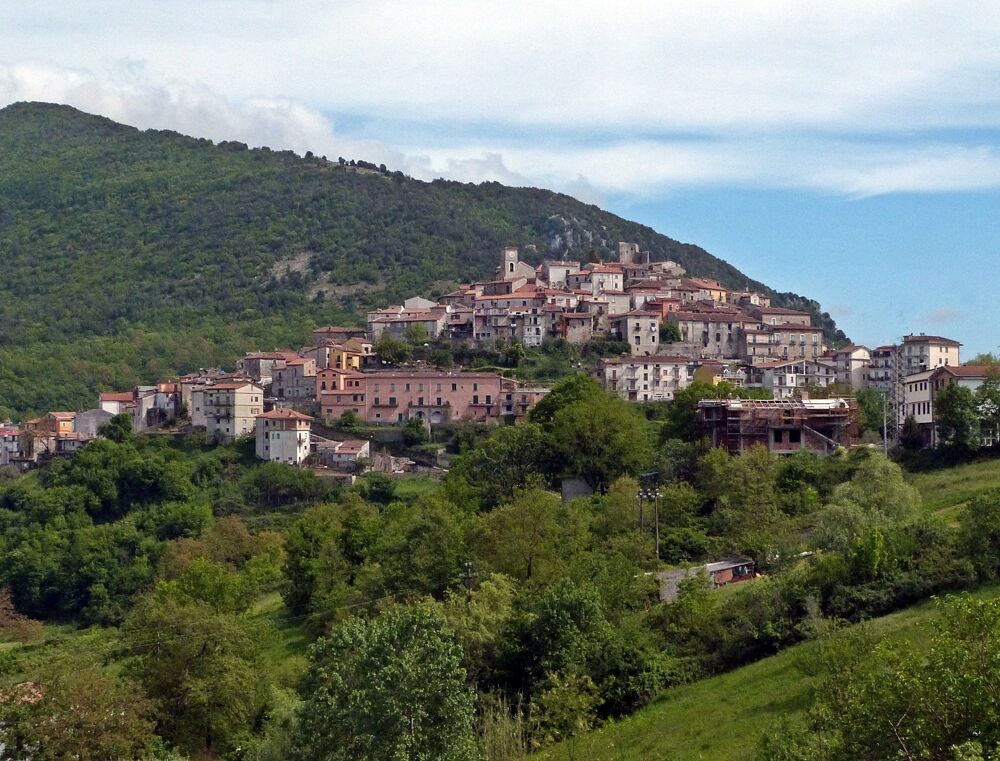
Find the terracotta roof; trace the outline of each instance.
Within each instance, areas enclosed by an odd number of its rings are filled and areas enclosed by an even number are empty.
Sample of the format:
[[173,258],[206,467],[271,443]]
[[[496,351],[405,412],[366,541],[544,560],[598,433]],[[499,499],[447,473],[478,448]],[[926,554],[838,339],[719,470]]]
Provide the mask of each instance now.
[[644,364],[691,364],[695,361],[689,358],[677,355],[649,355],[647,356],[629,356],[613,358],[605,358],[600,361],[601,365]]
[[319,332],[345,334],[361,332],[365,332],[365,328],[355,327],[327,326],[325,327],[317,328],[311,332]]
[[981,377],[985,378],[992,373],[1000,373],[1000,367],[991,365],[962,365],[958,366],[943,366],[936,368],[936,370],[946,372],[957,377],[961,377],[972,378]]
[[306,415],[289,408],[278,408],[257,416],[258,419],[279,420],[289,420],[310,421],[314,419],[310,416]]
[[787,315],[808,316],[812,316],[807,312],[779,307],[754,306],[753,309],[763,314]]
[[133,401],[133,396],[132,392],[105,392],[100,394],[100,401],[106,401],[129,402]]
[[711,311],[700,312],[682,311],[675,311],[667,314],[667,319],[674,321],[684,321],[728,323],[756,323],[759,322],[755,319],[740,313],[735,313]]
[[783,323],[769,326],[772,331],[786,331],[784,332],[793,331],[810,331],[821,332],[822,329],[818,327],[814,327],[810,325],[802,325],[795,323]]
[[831,369],[835,369],[835,364],[814,359],[800,358],[789,358],[762,362],[756,365],[756,367],[766,369],[773,369],[799,363],[808,364],[814,364]]
[[612,319],[618,319],[632,317],[646,317],[659,319],[661,313],[657,312],[637,309],[629,312],[613,316]]
[[904,343],[936,343],[944,345],[957,347],[962,345],[960,342],[940,336],[928,335],[910,335],[903,338]]

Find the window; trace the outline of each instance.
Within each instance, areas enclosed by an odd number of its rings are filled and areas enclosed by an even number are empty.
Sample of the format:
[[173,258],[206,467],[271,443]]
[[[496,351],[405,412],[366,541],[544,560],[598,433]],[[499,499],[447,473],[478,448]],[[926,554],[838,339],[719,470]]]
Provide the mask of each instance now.
[[397,401],[396,397],[390,395],[389,400],[389,407],[393,407],[397,406]]
[[478,405],[479,403],[479,397],[478,395],[474,395],[473,398],[473,405]]
[[789,431],[789,443],[801,443],[801,431],[797,429]]
[[487,405],[491,405],[492,403],[492,399],[491,395],[487,394],[485,398],[485,404]]

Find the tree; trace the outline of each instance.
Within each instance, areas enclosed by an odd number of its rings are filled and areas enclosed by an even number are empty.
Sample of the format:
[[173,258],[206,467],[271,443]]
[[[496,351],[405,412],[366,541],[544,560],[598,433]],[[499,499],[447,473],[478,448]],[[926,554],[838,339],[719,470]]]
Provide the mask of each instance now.
[[[816,703],[803,727],[770,733],[763,739],[757,757],[771,761],[879,761],[890,758],[951,760],[993,757],[1000,741],[1000,720],[996,708],[995,690],[1000,683],[1000,604],[996,599],[978,600],[963,594],[939,603],[928,648],[921,652],[910,642],[887,639],[877,644],[856,635],[833,644],[824,666],[827,674],[816,690]],[[972,755],[976,747],[988,750],[990,756]]]
[[426,443],[430,440],[430,433],[426,424],[422,419],[414,417],[409,419],[403,426],[402,431],[404,443],[408,446],[414,446]]
[[472,761],[477,757],[473,736],[473,696],[466,684],[461,649],[442,615],[426,606],[397,607],[371,620],[350,618],[313,646],[302,692],[307,696],[299,716],[298,758],[305,761]]
[[408,344],[396,338],[387,331],[384,331],[375,342],[373,349],[379,360],[388,364],[395,365],[401,364],[407,361],[411,355],[411,349]]
[[262,654],[266,634],[246,616],[214,607],[211,602],[193,599],[189,590],[182,591],[162,586],[136,606],[122,627],[123,649],[126,658],[124,672],[142,685],[157,708],[158,733],[191,754],[229,752],[241,736],[251,731],[269,701],[269,676]]
[[961,518],[961,543],[965,556],[970,559],[981,579],[995,579],[1000,573],[1000,490],[978,495],[970,501]]
[[602,393],[572,403],[557,412],[552,421],[552,442],[564,474],[582,477],[595,490],[604,492],[614,480],[623,475],[638,475],[649,462],[651,451],[645,420],[626,402]]
[[992,441],[994,445],[1000,443],[1000,366],[992,367],[984,381],[975,393],[976,408],[980,419],[980,426],[983,439]]
[[493,570],[519,580],[554,579],[559,556],[561,533],[559,518],[563,509],[558,495],[536,487],[517,491],[511,502],[481,517],[480,553]]
[[107,422],[100,426],[98,430],[99,435],[117,443],[124,443],[134,441],[135,437],[133,430],[132,419],[130,414],[126,413],[121,413],[113,417]]
[[659,330],[659,335],[661,344],[680,342],[682,338],[679,324],[670,320],[665,320],[660,323]]
[[449,486],[475,498],[482,509],[491,509],[512,498],[516,490],[526,487],[533,478],[540,478],[550,463],[551,447],[549,438],[538,424],[527,422],[515,425],[500,427],[478,445],[458,458],[448,475]]
[[971,390],[952,382],[939,391],[935,398],[935,422],[940,446],[954,455],[966,456],[977,450],[981,444],[980,422],[975,397]]
[[421,346],[429,340],[429,335],[425,326],[419,323],[412,323],[406,327],[404,335],[407,342],[412,347]]
[[891,427],[894,423],[888,420],[888,404],[886,396],[882,391],[873,388],[859,389],[855,395],[858,405],[862,431],[871,431],[878,434],[881,439],[884,424]]
[[528,418],[531,422],[539,424],[545,430],[549,430],[554,422],[556,414],[563,409],[575,403],[599,398],[605,394],[595,379],[583,374],[575,374],[556,383],[551,389],[530,411]]
[[0,747],[0,759],[7,761],[104,761],[108,759],[152,759],[160,743],[153,732],[153,706],[135,685],[110,676],[93,667],[66,663],[47,667],[54,672],[36,682],[23,682],[3,690],[0,709],[3,743]]

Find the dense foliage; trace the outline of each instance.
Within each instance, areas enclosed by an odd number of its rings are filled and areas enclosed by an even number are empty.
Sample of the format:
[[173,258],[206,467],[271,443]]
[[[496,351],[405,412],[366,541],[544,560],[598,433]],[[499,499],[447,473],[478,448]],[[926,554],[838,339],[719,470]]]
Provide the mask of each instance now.
[[[22,102],[0,112],[0,416],[91,405],[96,388],[123,387],[211,364],[230,363],[244,350],[304,344],[313,325],[355,316],[366,306],[389,303],[416,294],[442,293],[458,280],[491,275],[500,246],[513,242],[523,247],[528,260],[558,255],[586,260],[610,256],[619,240],[634,241],[660,259],[675,259],[694,274],[717,278],[733,287],[764,287],[696,246],[681,243],[569,197],[543,190],[439,181],[423,183],[377,167],[225,142],[218,144],[161,131],[141,131],[61,106]],[[844,337],[816,303],[791,294],[776,294],[776,303],[814,311],[830,338]]]
[[[473,426],[456,432],[457,456],[444,481],[407,493],[407,482],[370,474],[352,488],[331,489],[309,471],[253,462],[247,443],[212,448],[196,437],[133,436],[121,425],[67,459],[0,484],[0,638],[11,645],[0,651],[0,733],[11,739],[0,758],[31,758],[39,743],[36,722],[67,728],[53,757],[220,758],[263,761],[298,757],[512,759],[632,712],[671,687],[752,661],[837,626],[884,614],[936,594],[995,578],[1000,566],[998,495],[973,497],[956,526],[921,510],[921,498],[895,463],[867,447],[822,458],[805,451],[778,459],[759,446],[737,456],[677,437],[692,399],[642,409],[607,395],[583,374],[560,383],[523,424],[491,430]],[[748,555],[765,577],[722,594],[696,574],[683,581],[676,601],[660,604],[656,571],[710,561],[736,553]],[[591,486],[592,494],[564,500],[557,489],[568,479]],[[66,639],[51,634],[57,626],[93,625]],[[117,721],[93,730],[95,714],[115,710]],[[84,701],[89,684],[102,693]],[[639,496],[656,486],[656,501]]]

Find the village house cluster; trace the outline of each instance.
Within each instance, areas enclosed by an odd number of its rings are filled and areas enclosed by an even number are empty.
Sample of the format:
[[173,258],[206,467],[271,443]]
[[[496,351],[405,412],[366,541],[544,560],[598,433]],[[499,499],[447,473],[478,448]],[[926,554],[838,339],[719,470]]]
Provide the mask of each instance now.
[[988,368],[961,366],[959,342],[939,336],[908,335],[897,346],[828,348],[810,313],[774,306],[765,293],[727,288],[716,280],[689,277],[675,261],[655,261],[636,244],[621,242],[615,262],[544,261],[536,267],[521,260],[517,247],[504,247],[492,280],[469,283],[435,301],[418,296],[367,314],[367,328],[332,326],[315,329],[310,345],[296,350],[246,353],[233,372],[207,370],[125,392],[101,393],[95,410],[51,413],[19,425],[0,425],[0,463],[27,467],[39,460],[71,453],[96,436],[100,426],[119,413],[130,414],[133,429],[140,432],[185,418],[220,442],[253,435],[260,459],[295,464],[310,462],[346,471],[373,460],[389,470],[400,466],[396,458],[380,458],[365,440],[336,441],[317,431],[348,413],[364,424],[397,426],[416,419],[429,427],[455,421],[514,421],[524,416],[549,389],[527,385],[495,372],[460,372],[422,366],[394,368],[376,356],[383,335],[488,348],[504,341],[539,347],[549,338],[576,344],[612,340],[627,344],[628,352],[601,359],[593,372],[605,389],[631,402],[667,401],[696,381],[768,390],[771,400],[707,400],[700,405],[699,420],[714,444],[737,452],[757,442],[780,454],[806,448],[823,453],[856,440],[857,406],[851,396],[865,387],[883,391],[893,427],[910,415],[918,422],[928,447],[935,445],[934,396],[949,382],[975,388],[987,378]]

